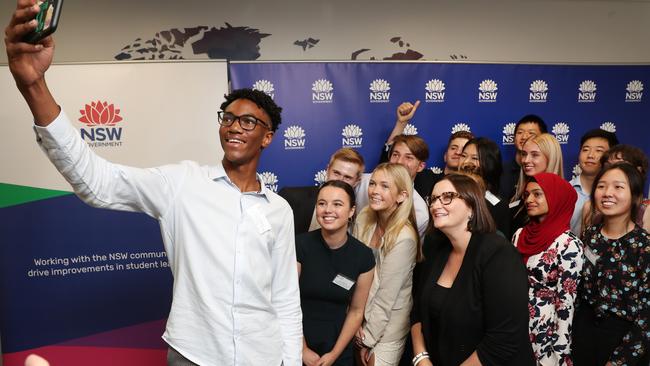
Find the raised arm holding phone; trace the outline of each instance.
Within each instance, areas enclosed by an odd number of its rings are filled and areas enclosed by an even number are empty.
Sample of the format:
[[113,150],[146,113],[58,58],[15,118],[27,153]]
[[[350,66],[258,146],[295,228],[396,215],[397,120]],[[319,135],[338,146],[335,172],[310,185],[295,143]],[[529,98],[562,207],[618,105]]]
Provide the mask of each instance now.
[[144,169],[115,164],[96,155],[81,138],[48,89],[44,76],[53,59],[54,42],[51,35],[34,44],[24,42],[24,37],[37,27],[36,16],[40,8],[35,0],[18,0],[17,7],[4,33],[9,66],[17,85],[33,114],[38,143],[80,198],[90,206],[127,211],[143,212],[159,221],[174,281],[172,306],[163,338],[169,346],[168,366],[197,364],[301,366],[302,322],[297,274],[292,211],[284,200],[265,186],[256,172],[263,149],[269,146],[281,120],[281,108],[264,92],[247,89],[236,90],[226,96],[218,116],[220,142],[224,152],[223,161],[213,166],[203,166],[191,161]]

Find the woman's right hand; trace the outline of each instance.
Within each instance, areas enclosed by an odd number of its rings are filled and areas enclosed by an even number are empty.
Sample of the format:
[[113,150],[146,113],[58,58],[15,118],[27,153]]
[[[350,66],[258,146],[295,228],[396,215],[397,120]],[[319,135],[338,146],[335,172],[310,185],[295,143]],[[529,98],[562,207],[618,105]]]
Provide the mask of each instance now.
[[303,347],[302,358],[303,363],[308,366],[316,366],[320,360],[320,356],[308,347]]

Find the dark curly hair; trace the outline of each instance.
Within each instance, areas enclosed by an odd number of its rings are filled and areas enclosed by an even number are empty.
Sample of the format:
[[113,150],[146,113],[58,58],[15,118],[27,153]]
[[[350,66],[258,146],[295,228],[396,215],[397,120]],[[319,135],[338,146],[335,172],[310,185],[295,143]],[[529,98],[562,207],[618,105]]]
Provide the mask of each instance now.
[[281,116],[282,108],[277,105],[270,96],[261,91],[246,88],[234,90],[229,94],[224,96],[225,100],[220,106],[221,110],[225,110],[231,103],[238,99],[247,99],[254,103],[268,114],[271,119],[271,129],[273,132],[277,131],[278,127],[281,123]]

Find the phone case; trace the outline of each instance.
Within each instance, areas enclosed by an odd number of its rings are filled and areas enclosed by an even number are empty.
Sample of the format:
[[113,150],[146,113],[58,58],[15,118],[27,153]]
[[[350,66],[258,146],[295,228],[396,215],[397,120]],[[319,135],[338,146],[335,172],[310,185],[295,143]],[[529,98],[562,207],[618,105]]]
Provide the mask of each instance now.
[[41,9],[35,18],[38,23],[37,27],[34,31],[27,34],[23,39],[25,42],[35,44],[53,33],[57,28],[61,11],[63,0],[44,0],[40,5]]

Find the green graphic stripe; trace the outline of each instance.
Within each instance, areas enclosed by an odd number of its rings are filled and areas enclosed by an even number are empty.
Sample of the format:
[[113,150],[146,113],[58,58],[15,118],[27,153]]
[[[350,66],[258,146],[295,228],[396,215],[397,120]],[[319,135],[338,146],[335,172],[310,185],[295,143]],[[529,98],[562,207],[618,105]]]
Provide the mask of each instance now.
[[51,198],[73,194],[70,192],[44,189],[10,184],[0,183],[0,208],[12,206],[31,202]]

